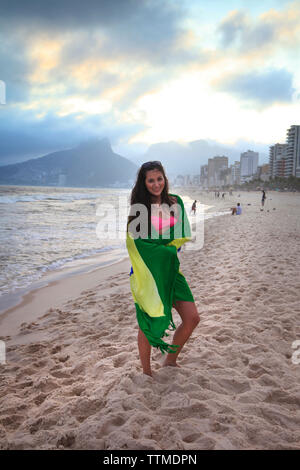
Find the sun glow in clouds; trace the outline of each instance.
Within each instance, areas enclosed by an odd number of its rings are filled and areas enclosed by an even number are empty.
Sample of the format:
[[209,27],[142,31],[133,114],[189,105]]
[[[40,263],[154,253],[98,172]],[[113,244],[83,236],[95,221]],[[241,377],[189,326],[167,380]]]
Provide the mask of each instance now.
[[97,100],[89,101],[82,98],[73,97],[67,99],[62,102],[62,110],[57,113],[60,117],[75,113],[84,113],[92,115],[93,114],[101,114],[106,113],[110,111],[112,106],[110,102],[106,100],[101,100],[103,99]]
[[31,59],[35,60],[36,66],[35,70],[31,73],[30,78],[31,83],[46,83],[48,80],[48,73],[53,69],[59,65],[61,49],[62,49],[62,42],[55,40],[43,39],[36,37],[36,43],[32,44],[30,52]]
[[[140,133],[131,139],[130,143],[141,142],[148,144],[173,140],[189,141],[196,140],[200,137],[206,139],[215,139],[217,134],[219,141],[225,144],[233,144],[239,139],[252,139],[267,144],[275,138],[278,139],[285,130],[283,122],[297,121],[300,113],[300,102],[281,104],[277,103],[262,110],[257,109],[249,103],[243,104],[236,98],[226,93],[217,91],[210,88],[209,81],[204,74],[195,73],[193,77],[185,77],[172,83],[165,87],[159,92],[148,94],[139,99],[135,108],[137,115],[143,115],[148,129]],[[212,75],[208,71],[206,75]]]

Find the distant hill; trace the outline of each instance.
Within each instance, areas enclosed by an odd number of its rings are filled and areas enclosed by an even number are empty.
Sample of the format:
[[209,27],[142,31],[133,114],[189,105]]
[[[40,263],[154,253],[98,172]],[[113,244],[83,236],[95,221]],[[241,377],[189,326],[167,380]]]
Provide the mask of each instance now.
[[138,167],[131,161],[113,152],[110,143],[108,139],[94,140],[82,143],[75,148],[71,149],[54,152],[39,158],[30,159],[24,162],[4,166],[0,167],[0,184],[69,186],[90,187],[126,187],[132,184],[135,179]]
[[[153,144],[148,149],[145,154],[131,159],[135,163],[139,165],[145,161],[156,160],[160,160],[164,166],[168,174],[174,176],[180,174],[199,174],[201,166],[207,164],[209,158],[216,156],[225,156],[229,157],[229,165],[236,161],[240,161],[240,157],[241,151],[245,151],[252,148],[251,143],[245,142],[241,142],[239,146],[228,146],[212,141],[199,140],[186,143],[181,143],[174,141]],[[269,161],[264,148],[262,153],[260,148],[255,151],[259,151],[259,164]]]

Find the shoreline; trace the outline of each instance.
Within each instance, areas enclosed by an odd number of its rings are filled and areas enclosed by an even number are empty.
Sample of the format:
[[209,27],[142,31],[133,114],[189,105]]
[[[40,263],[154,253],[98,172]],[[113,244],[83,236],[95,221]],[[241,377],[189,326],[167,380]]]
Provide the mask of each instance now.
[[34,322],[44,315],[50,308],[55,309],[72,298],[77,298],[81,293],[81,291],[90,288],[95,288],[97,284],[107,278],[128,268],[128,277],[129,275],[130,265],[129,258],[127,257],[106,266],[101,266],[88,272],[73,274],[65,276],[58,280],[51,281],[44,286],[33,289],[26,293],[18,304],[11,307],[3,311],[0,315],[0,337],[10,337],[18,335],[19,329],[22,323],[29,323]]
[[[80,261],[87,264],[87,268],[83,271],[78,268],[78,272],[69,266],[44,273],[41,279],[17,293],[7,294],[2,297],[12,297],[9,301],[12,305],[0,309],[0,338],[6,338],[6,342],[17,342],[16,338],[20,331],[22,325],[33,323],[42,317],[48,310],[57,308],[69,300],[80,296],[82,290],[95,288],[98,282],[102,282],[113,276],[122,272],[126,279],[126,272],[129,278],[130,264],[129,256],[123,256],[115,262],[111,256],[115,252],[103,253],[98,256],[102,264],[97,267],[92,267],[88,262],[96,257],[88,257]],[[27,335],[25,342],[32,341],[35,337]]]
[[40,289],[56,281],[57,282],[66,277],[70,277],[86,273],[92,272],[103,267],[111,265],[121,261],[127,257],[127,254],[120,248],[112,250],[106,250],[95,255],[91,255],[74,260],[74,259],[61,267],[57,267],[54,269],[45,270],[39,279],[35,280],[28,285],[15,290],[13,292],[3,293],[0,298],[0,321],[2,315],[12,308],[17,307],[30,292]]
[[[49,294],[54,293],[54,286],[57,286],[59,300],[64,302],[65,298],[60,293],[60,283],[68,285],[74,277],[75,284],[78,276],[88,274],[118,264],[122,265],[123,261],[129,259],[128,255],[120,246],[115,249],[105,251],[97,255],[93,255],[73,260],[62,267],[44,272],[41,277],[27,286],[19,289],[13,292],[3,294],[0,298],[0,336],[6,335],[16,334],[17,323],[15,317],[25,315],[19,322],[33,321],[38,318],[36,314],[28,313],[30,308],[36,308],[35,299],[40,291],[43,299],[45,298],[45,289],[50,286]],[[12,327],[8,326],[10,313],[12,316]],[[48,303],[43,301],[43,311],[48,307]],[[104,271],[109,276],[111,271],[108,269]],[[66,279],[70,279],[70,281],[63,281]],[[112,272],[116,272],[113,268]],[[56,301],[55,306],[58,306]]]

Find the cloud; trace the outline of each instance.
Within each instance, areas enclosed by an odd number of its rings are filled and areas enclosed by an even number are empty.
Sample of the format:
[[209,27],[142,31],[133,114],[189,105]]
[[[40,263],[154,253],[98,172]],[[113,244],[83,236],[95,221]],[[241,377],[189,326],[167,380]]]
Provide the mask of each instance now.
[[276,33],[278,29],[278,25],[277,21],[274,21],[266,14],[256,20],[252,20],[249,14],[243,11],[234,10],[230,12],[217,27],[217,31],[220,35],[222,47],[226,48],[230,47],[234,47],[241,51],[248,51],[253,49],[260,48],[272,43],[276,37]]
[[[120,53],[120,51],[150,55],[153,59],[167,49],[172,48],[181,30],[181,21],[185,14],[182,4],[179,0],[162,2],[158,0],[90,0],[83,2],[79,0],[54,0],[50,2],[36,2],[36,0],[27,0],[23,3],[19,0],[1,0],[1,25],[8,33],[13,28],[27,26],[27,31],[52,31],[55,35],[63,33],[67,34],[75,30],[80,35],[81,31],[95,31],[100,30],[104,46],[110,54]],[[77,44],[77,54],[85,54],[84,50]],[[92,42],[88,49],[93,50]]]
[[242,34],[247,26],[247,18],[246,14],[242,11],[234,10],[229,13],[221,22],[217,28],[217,32],[221,35],[221,42],[224,47],[230,46],[234,44],[237,40],[240,34]]
[[58,89],[64,89],[63,96],[78,94],[85,98],[98,98],[102,94],[109,95],[114,103],[120,98],[122,107],[127,103],[131,105],[142,93],[153,89],[160,80],[166,81],[186,65],[207,60],[204,56],[184,40],[191,34],[180,25],[185,13],[180,1],[168,2],[139,0],[89,1],[85,2],[70,0],[60,1],[54,0],[51,4],[29,0],[25,2],[4,0],[1,4],[2,41],[0,47],[0,60],[2,64],[1,79],[7,83],[8,103],[28,102],[41,94],[51,94]]
[[141,12],[147,4],[144,0],[115,0],[112,2],[109,0],[88,0],[84,2],[80,0],[54,0],[51,2],[38,2],[35,0],[28,0],[25,2],[18,0],[2,0],[1,7],[2,17],[11,22],[36,22],[46,24],[52,26],[90,26],[94,24],[112,24],[136,16],[140,16]]
[[[181,26],[185,11],[181,1],[135,0],[89,0],[85,2],[77,0],[54,0],[50,2],[2,0],[0,23],[1,30],[0,59],[2,66],[0,79],[6,83],[7,92],[5,109],[1,107],[1,119],[0,130],[1,144],[0,157],[5,161],[25,155],[34,155],[64,145],[72,145],[82,138],[106,134],[114,142],[121,141],[146,127],[141,122],[135,121],[131,113],[135,102],[142,94],[150,92],[176,74],[180,68],[196,59],[203,61],[197,51],[185,43],[185,38],[190,33]],[[81,110],[73,104],[82,102],[86,104]],[[104,108],[100,106],[97,114],[97,102],[103,102]],[[106,112],[110,106],[111,112]]]
[[28,75],[32,69],[33,63],[28,57],[26,50],[25,41],[23,35],[15,34],[5,35],[1,35],[0,46],[1,79],[7,84],[7,102],[13,103],[27,100],[30,91],[31,85],[28,79]]
[[291,102],[295,90],[292,85],[293,77],[291,73],[284,69],[274,69],[261,72],[254,72],[250,71],[242,74],[236,74],[223,77],[215,85],[218,90],[227,92],[236,96],[244,100],[255,102],[261,105],[270,105],[274,103],[287,102]]
[[2,107],[1,110],[0,133],[1,148],[0,155],[0,165],[14,163],[26,159],[43,155],[51,151],[59,150],[63,148],[70,148],[89,138],[99,138],[108,137],[113,145],[118,145],[124,137],[128,138],[144,128],[142,123],[137,124],[133,123],[123,123],[113,122],[111,115],[83,115],[79,113],[75,113],[60,117],[52,112],[48,112],[43,118],[37,118],[36,114],[33,110],[17,111],[14,109]]
[[250,15],[251,8],[248,10],[234,10],[229,12],[225,17],[217,26],[216,30],[221,48],[234,50],[242,53],[254,51],[263,51],[267,49],[271,51],[278,50],[282,48],[286,51],[290,50],[300,43],[300,1],[296,0],[293,2],[283,2],[278,3],[278,8],[271,8],[256,17]]

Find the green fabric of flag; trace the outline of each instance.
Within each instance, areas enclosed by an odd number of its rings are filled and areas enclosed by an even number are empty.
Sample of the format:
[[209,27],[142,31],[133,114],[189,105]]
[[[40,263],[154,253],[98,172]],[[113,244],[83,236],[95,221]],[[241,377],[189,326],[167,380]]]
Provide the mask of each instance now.
[[[130,231],[130,223],[127,232],[126,245],[132,265],[133,271],[130,277],[130,285],[135,305],[138,324],[152,346],[160,349],[162,353],[169,352],[176,352],[178,345],[170,345],[161,339],[169,334],[165,330],[176,329],[172,316],[172,307],[174,299],[174,289],[178,273],[184,277],[179,270],[180,263],[176,252],[183,244],[191,239],[191,233],[190,226],[183,202],[180,197],[174,194],[169,194],[176,197],[179,211],[177,223],[159,235],[155,228],[151,223],[151,236],[135,238]],[[187,300],[194,300],[191,293]]]

